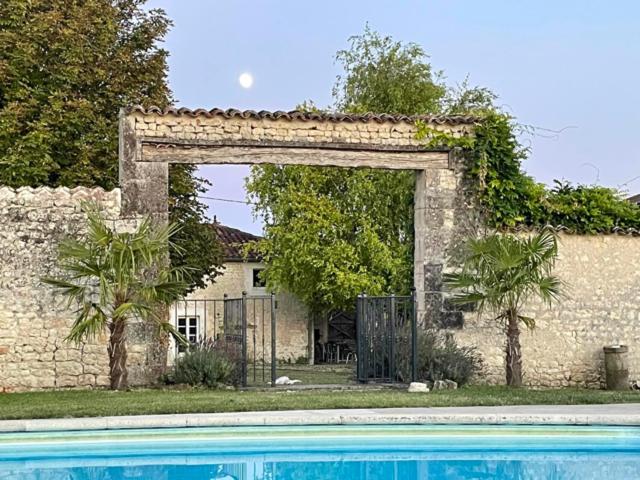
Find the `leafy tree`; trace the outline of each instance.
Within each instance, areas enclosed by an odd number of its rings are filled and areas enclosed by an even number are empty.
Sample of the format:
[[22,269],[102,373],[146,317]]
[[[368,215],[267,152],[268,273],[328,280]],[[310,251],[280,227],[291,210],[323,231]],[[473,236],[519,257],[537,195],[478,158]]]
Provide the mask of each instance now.
[[495,100],[499,97],[486,87],[470,86],[469,78],[467,77],[461,84],[448,88],[442,102],[442,110],[449,115],[467,115],[472,114],[476,116],[496,112]]
[[257,245],[268,266],[267,280],[271,285],[284,286],[299,297],[303,302],[321,312],[333,309],[352,309],[355,296],[364,290],[372,294],[381,294],[389,290],[398,291],[409,290],[412,264],[409,259],[413,246],[404,239],[404,214],[412,211],[412,189],[402,188],[393,176],[381,176],[371,170],[318,169],[311,167],[288,167],[267,165],[260,167],[260,175],[254,175],[247,185],[266,223],[264,240]]
[[[253,167],[246,187],[256,206],[254,212],[265,221],[265,236],[259,247],[267,263],[265,274],[269,286],[285,288],[299,296],[310,307],[320,312],[335,308],[352,309],[356,295],[364,290],[371,294],[390,292],[407,293],[413,282],[414,196],[415,176],[413,172],[363,169],[321,168],[294,166],[278,167],[266,165]],[[335,109],[353,113],[371,112],[413,115],[443,112],[447,108],[455,109],[456,113],[486,105],[493,95],[485,89],[469,88],[467,81],[457,89],[448,90],[441,80],[441,75],[433,70],[422,47],[413,43],[405,44],[379,34],[366,26],[363,34],[351,37],[349,49],[338,51],[336,58],[345,72],[337,78],[333,92]],[[320,111],[313,102],[307,101],[298,108],[305,110]]]
[[93,338],[106,330],[109,334],[108,348],[110,381],[110,389],[125,389],[128,385],[126,327],[135,319],[153,323],[162,331],[171,333],[179,338],[173,326],[166,321],[159,308],[170,304],[181,295],[185,288],[180,269],[169,267],[167,262],[168,248],[177,229],[174,225],[157,226],[149,219],[143,220],[133,233],[116,233],[109,228],[99,213],[94,210],[88,212],[88,233],[82,240],[68,239],[59,244],[59,266],[63,274],[57,278],[43,278],[44,282],[54,287],[67,297],[70,305],[77,306],[78,313],[67,339],[78,342]]
[[446,93],[446,87],[439,82],[440,74],[434,73],[423,48],[415,43],[403,44],[394,40],[389,36],[382,36],[366,25],[362,35],[356,35],[349,38],[350,49],[337,51],[336,59],[343,66],[344,74],[338,76],[333,91],[335,106],[340,111],[356,113],[373,112],[410,115],[437,112]]
[[451,299],[457,304],[475,304],[480,313],[485,311],[495,316],[495,320],[505,326],[506,340],[506,383],[511,386],[522,386],[522,361],[520,341],[520,322],[530,329],[535,328],[535,319],[523,315],[523,306],[535,296],[550,305],[554,301],[558,300],[561,290],[561,281],[552,274],[557,256],[557,242],[554,234],[548,230],[543,230],[528,238],[522,238],[507,234],[493,234],[483,238],[468,240],[464,250],[461,271],[444,276],[446,285],[457,293]]
[[186,287],[184,293],[206,287],[207,281],[212,280],[222,272],[222,250],[219,240],[214,231],[209,225],[209,221],[206,215],[206,206],[199,200],[197,195],[206,192],[206,186],[211,184],[205,179],[195,176],[196,167],[192,165],[170,165],[169,200],[169,221],[180,226],[173,238],[173,246],[170,250],[171,264],[182,269]]
[[[158,46],[170,27],[170,21],[160,9],[144,10],[145,0],[3,0],[0,4],[0,184],[11,186],[98,186],[111,190],[118,185],[118,112],[121,106],[136,104],[167,106],[171,101],[171,93],[166,82],[168,53]],[[213,231],[201,224],[205,221],[203,205],[195,197],[204,187],[204,181],[194,176],[194,167],[180,166],[172,169],[172,219],[184,226],[175,242],[182,250],[172,249],[171,258],[177,265],[190,267],[188,284],[197,284],[205,274],[215,275],[219,261],[219,251]],[[193,255],[188,247],[192,244],[208,246]]]

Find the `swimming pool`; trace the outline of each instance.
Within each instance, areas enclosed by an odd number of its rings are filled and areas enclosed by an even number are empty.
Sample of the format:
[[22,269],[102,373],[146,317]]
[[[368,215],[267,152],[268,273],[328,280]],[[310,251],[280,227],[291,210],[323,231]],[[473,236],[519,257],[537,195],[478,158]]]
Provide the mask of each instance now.
[[640,478],[640,429],[631,427],[549,426],[357,425],[337,426],[256,427],[226,427],[18,433],[0,434],[0,479],[61,480],[90,480],[153,479],[167,480],[198,479],[288,480],[325,479],[409,480],[416,479],[599,479],[608,477],[623,479]]

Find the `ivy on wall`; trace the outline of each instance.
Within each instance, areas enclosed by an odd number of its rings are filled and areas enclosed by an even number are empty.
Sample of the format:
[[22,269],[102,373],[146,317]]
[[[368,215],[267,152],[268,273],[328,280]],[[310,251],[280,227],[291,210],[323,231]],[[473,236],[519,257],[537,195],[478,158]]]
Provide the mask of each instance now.
[[557,181],[552,189],[538,182],[523,172],[522,163],[529,151],[518,142],[513,119],[504,114],[492,111],[482,115],[475,127],[473,136],[456,137],[433,129],[424,124],[418,123],[419,138],[428,139],[427,146],[444,146],[463,149],[469,161],[467,172],[471,179],[478,202],[488,226],[500,229],[507,229],[519,226],[540,227],[547,225],[562,226],[576,233],[590,233],[609,232],[616,228],[631,228],[640,229],[640,207],[624,200],[616,190],[600,186],[574,185]]

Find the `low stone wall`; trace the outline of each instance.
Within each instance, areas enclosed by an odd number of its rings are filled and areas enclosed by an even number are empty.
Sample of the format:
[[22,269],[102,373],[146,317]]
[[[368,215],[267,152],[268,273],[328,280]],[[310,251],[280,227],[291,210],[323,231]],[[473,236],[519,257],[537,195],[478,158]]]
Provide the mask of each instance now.
[[[104,212],[106,217],[114,220],[116,226],[127,223],[118,219],[120,214],[120,191],[82,188],[22,188],[15,190],[4,187],[0,189],[0,324],[0,392],[9,391],[69,387],[91,387],[108,385],[108,361],[105,336],[77,345],[65,341],[75,314],[59,296],[55,296],[51,288],[41,283],[41,277],[56,275],[57,245],[62,238],[82,235],[86,227],[86,217],[82,210],[82,202],[95,202]],[[133,385],[149,382],[153,356],[149,331],[142,325],[133,325],[128,334],[130,381]]]
[[[532,332],[524,329],[521,336],[525,384],[532,386],[573,386],[597,388],[604,384],[604,365],[603,346],[620,343],[629,345],[628,359],[631,379],[640,379],[640,237],[623,235],[576,235],[560,234],[559,239],[559,256],[556,273],[565,283],[566,298],[549,308],[539,303],[531,304],[524,314],[536,318],[536,329]],[[494,320],[485,316],[480,318],[474,313],[466,313],[462,330],[452,330],[460,344],[477,346],[485,361],[485,370],[476,382],[500,384],[505,382],[504,333]]]

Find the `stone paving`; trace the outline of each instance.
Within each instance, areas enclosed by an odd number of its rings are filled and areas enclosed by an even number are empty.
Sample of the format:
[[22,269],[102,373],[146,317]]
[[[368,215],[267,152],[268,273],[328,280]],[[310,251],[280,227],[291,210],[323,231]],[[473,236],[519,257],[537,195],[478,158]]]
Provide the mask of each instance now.
[[462,424],[467,425],[514,424],[531,425],[535,424],[552,425],[609,425],[640,426],[640,403],[631,404],[546,406],[459,407],[409,408],[321,410],[309,410],[172,415],[130,416],[36,420],[14,420],[0,421],[0,432],[23,432],[69,430],[86,430],[228,426],[298,425],[417,424]]

